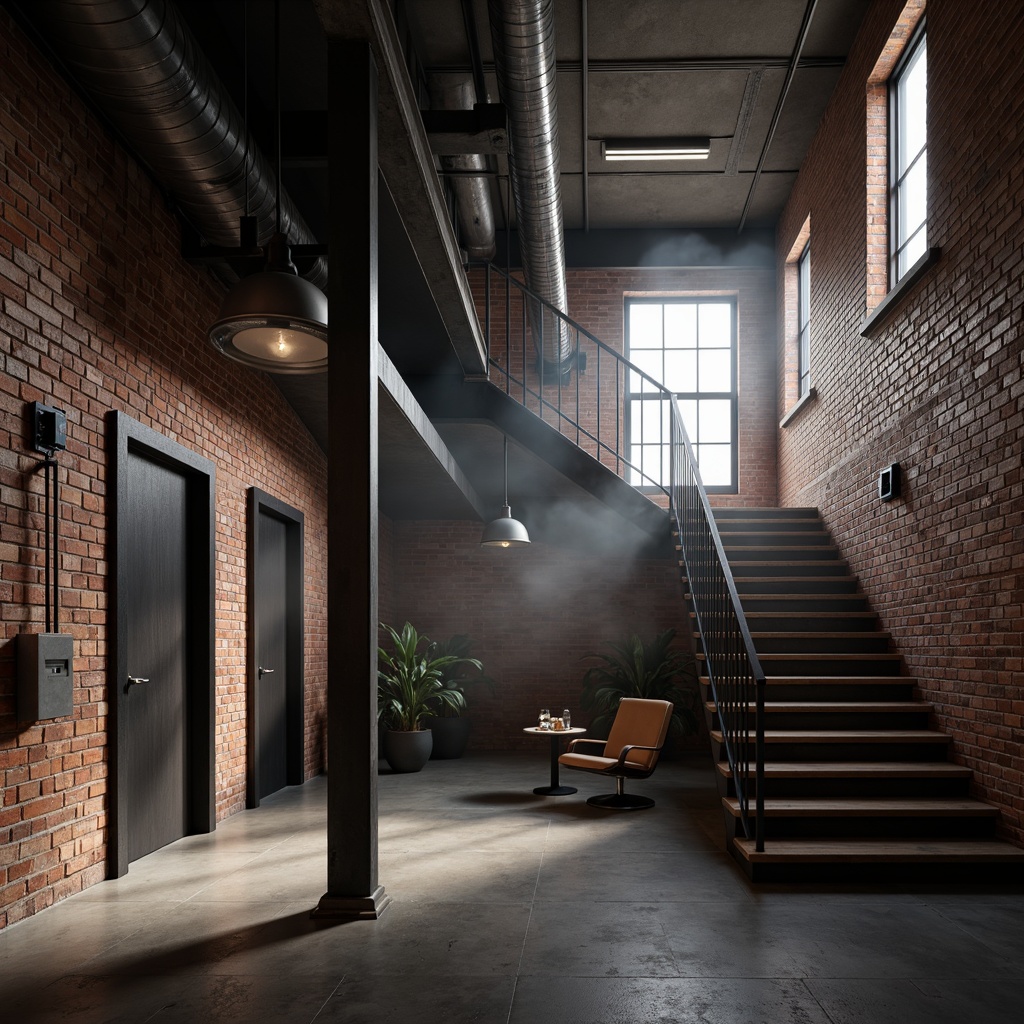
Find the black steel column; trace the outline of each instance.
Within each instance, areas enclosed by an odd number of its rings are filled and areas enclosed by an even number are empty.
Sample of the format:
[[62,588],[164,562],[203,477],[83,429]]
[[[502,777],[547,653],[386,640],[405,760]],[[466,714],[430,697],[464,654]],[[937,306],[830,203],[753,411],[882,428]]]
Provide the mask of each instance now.
[[330,277],[329,281],[328,638],[328,889],[314,913],[318,916],[378,918],[390,901],[378,879],[376,710],[378,570],[378,273],[377,68],[368,42],[330,41],[329,45]]

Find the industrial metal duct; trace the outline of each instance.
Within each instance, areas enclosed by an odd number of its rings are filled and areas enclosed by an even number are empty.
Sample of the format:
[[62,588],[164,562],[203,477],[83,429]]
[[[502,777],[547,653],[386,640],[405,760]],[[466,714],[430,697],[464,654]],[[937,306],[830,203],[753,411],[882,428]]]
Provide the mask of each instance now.
[[[171,0],[37,0],[23,6],[74,76],[89,93],[164,188],[171,193],[190,222],[210,244],[232,246],[239,244],[239,218],[247,211],[257,219],[259,241],[266,242],[275,230],[275,174],[248,134],[242,117]],[[292,244],[311,244],[317,240],[290,199],[282,193],[281,227]],[[321,258],[307,277],[322,288],[326,285],[327,264]]]
[[[522,263],[527,286],[564,314],[568,311],[560,188],[560,166],[557,116],[553,0],[489,0],[489,15],[500,99],[509,111],[511,178]],[[549,311],[531,310],[531,324],[543,361],[560,369],[575,355],[572,341],[562,322]]]
[[[488,170],[486,158],[478,154],[441,157],[442,168],[464,173],[451,177],[451,186],[454,193],[460,229],[460,241],[469,256],[475,259],[492,260],[496,251],[494,216],[488,180],[484,175]],[[432,104],[436,108],[446,110],[472,110],[475,99],[475,91],[471,79],[436,75],[431,78],[430,87]],[[481,171],[483,176],[473,177],[465,172]]]

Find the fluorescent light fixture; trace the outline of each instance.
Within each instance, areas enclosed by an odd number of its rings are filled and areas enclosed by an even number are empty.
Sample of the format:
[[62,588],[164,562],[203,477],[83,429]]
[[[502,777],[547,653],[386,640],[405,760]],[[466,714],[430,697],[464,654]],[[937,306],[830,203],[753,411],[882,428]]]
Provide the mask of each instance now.
[[636,138],[634,139],[608,139],[602,141],[602,156],[605,161],[637,161],[707,159],[710,153],[710,138]]

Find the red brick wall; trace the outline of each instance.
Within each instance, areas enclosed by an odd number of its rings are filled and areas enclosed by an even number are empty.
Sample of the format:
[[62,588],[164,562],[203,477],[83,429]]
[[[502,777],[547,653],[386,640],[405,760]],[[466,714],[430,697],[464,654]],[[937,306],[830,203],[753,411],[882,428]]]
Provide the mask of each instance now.
[[[322,718],[325,667],[325,458],[269,381],[215,356],[205,340],[205,327],[214,319],[222,290],[208,272],[186,266],[179,256],[179,228],[158,191],[28,43],[5,11],[0,11],[0,384],[0,864],[0,928],[104,877],[110,742],[108,731],[108,482],[104,414],[116,408],[215,462],[216,468],[216,815],[221,819],[245,805],[246,490],[253,484],[291,503],[306,514],[307,774],[314,774],[323,763]],[[34,725],[16,722],[13,637],[43,629],[42,480],[24,438],[24,406],[35,399],[67,411],[69,448],[60,458],[62,530],[60,561],[62,628],[74,635],[76,683],[72,718]]]
[[[777,334],[774,271],[755,268],[675,268],[667,269],[568,269],[567,274],[569,312],[573,320],[615,351],[623,352],[625,296],[699,296],[722,295],[736,298],[738,322],[739,455],[739,493],[713,496],[714,504],[755,506],[776,505],[776,430],[779,417],[775,394]],[[602,431],[614,431],[617,418],[620,431],[622,404],[615,396],[625,383],[611,360],[603,359],[600,368],[600,395],[597,388],[598,370],[594,349],[584,341],[581,348],[588,353],[588,369],[579,379],[580,421],[593,435],[598,433],[598,401]],[[511,351],[506,356],[504,292],[496,274],[491,286],[492,355],[518,379],[523,379],[523,320],[521,307],[513,300],[510,319]],[[528,385],[535,391],[539,385],[532,337],[527,330],[526,372]],[[481,273],[476,270],[472,277],[482,324],[486,320]],[[544,417],[554,423],[551,410],[558,400],[556,387],[545,384],[545,397],[550,404]],[[563,406],[575,409],[576,375],[562,400]],[[612,457],[583,443],[585,448],[608,465],[615,465]],[[524,403],[537,411],[533,398]]]
[[609,652],[606,641],[622,642],[634,631],[648,638],[669,627],[678,628],[681,643],[687,643],[691,630],[678,573],[669,560],[636,560],[561,549],[538,543],[508,551],[479,547],[481,524],[461,521],[393,523],[393,594],[380,602],[392,610],[391,624],[398,628],[407,620],[434,640],[465,632],[474,640],[473,654],[496,681],[493,695],[480,686],[469,696],[473,721],[471,749],[533,749],[537,740],[522,733],[523,727],[534,724],[540,707],[570,708],[577,722],[585,725],[588,717],[580,710],[581,677],[590,663],[581,659],[595,651]]
[[[779,434],[779,486],[782,503],[818,506],[929,701],[935,701],[937,723],[953,733],[955,759],[974,768],[977,793],[1002,807],[1005,834],[1024,842],[1024,763],[1021,684],[1024,661],[1024,510],[1021,467],[1024,432],[1022,361],[1024,154],[1018,126],[1024,113],[1024,9],[1016,5],[930,0],[926,12],[928,37],[929,245],[942,247],[942,258],[911,291],[892,318],[863,339],[858,332],[868,306],[865,213],[867,80],[903,10],[900,0],[873,3],[778,228],[778,250],[786,253],[803,219],[812,214],[812,373],[819,397]],[[877,472],[895,460],[904,469],[904,498],[884,505],[876,495]]]

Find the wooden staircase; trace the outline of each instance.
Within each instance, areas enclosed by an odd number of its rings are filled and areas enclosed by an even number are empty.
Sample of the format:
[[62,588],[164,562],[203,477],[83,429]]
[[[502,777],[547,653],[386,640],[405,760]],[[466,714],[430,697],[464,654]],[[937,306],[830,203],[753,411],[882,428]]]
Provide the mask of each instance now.
[[702,692],[719,779],[730,852],[754,880],[850,880],[855,879],[1023,877],[1024,850],[994,838],[998,809],[970,796],[971,770],[949,762],[950,736],[929,726],[931,706],[915,697],[915,680],[901,673],[901,660],[824,528],[815,509],[718,509],[715,517],[766,680],[765,850],[761,853],[743,835],[740,812],[707,679],[702,673]]

